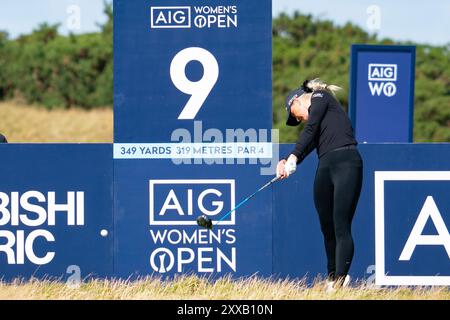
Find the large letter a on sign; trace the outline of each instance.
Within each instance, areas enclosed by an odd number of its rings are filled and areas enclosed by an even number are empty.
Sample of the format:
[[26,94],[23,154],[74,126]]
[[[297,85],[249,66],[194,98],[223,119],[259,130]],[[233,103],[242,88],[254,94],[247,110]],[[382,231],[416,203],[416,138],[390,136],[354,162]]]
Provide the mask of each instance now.
[[[450,235],[448,230],[432,196],[428,196],[425,202],[403,250],[400,256],[399,260],[404,261],[410,260],[411,256],[417,245],[443,245],[450,260]],[[430,217],[437,231],[438,235],[422,235],[423,230]]]

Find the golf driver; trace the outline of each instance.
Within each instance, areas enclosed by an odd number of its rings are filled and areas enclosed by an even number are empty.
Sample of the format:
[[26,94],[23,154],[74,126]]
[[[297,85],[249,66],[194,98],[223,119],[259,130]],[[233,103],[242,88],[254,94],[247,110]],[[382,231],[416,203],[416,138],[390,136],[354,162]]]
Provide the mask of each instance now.
[[[246,198],[237,205],[223,216],[216,224],[216,226],[219,224],[234,211],[237,209],[246,202],[259,192],[269,186],[273,183],[280,179],[280,177],[276,176],[271,180],[261,187],[256,191],[252,194]],[[203,215],[197,218],[197,224],[200,226],[211,230],[213,225],[212,220],[208,217],[205,215]]]

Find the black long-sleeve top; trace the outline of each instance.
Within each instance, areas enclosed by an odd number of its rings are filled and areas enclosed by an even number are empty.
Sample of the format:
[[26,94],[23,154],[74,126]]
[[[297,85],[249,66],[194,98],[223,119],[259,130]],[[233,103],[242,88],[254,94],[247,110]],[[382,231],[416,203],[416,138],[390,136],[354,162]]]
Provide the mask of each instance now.
[[312,94],[311,103],[309,110],[309,116],[306,125],[297,142],[294,149],[291,153],[297,157],[297,164],[301,163],[306,157],[316,147],[319,158],[331,150],[348,145],[358,145],[354,135],[352,125],[345,111],[335,97],[327,91],[316,91]]

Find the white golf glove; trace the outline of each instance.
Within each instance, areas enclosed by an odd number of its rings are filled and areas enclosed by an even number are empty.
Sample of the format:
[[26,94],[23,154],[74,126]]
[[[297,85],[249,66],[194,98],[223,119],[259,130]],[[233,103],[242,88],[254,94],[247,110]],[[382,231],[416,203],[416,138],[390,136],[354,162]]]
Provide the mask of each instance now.
[[288,177],[293,173],[296,171],[296,160],[290,157],[285,164],[285,173],[286,177]]

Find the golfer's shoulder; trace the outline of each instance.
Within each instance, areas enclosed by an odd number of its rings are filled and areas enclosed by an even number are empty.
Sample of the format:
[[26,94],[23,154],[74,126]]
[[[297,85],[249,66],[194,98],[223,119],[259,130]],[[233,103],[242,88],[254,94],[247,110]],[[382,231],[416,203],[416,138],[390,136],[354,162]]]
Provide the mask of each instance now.
[[311,97],[312,100],[321,101],[326,101],[333,98],[332,94],[329,92],[325,90],[316,90],[318,91],[314,91]]
[[320,90],[314,92],[311,98],[311,104],[321,105],[325,108],[332,109],[336,108],[341,107],[340,103],[334,95],[334,94],[330,92],[327,90]]
[[324,90],[317,90],[319,91],[314,91],[311,97],[311,104],[313,105],[320,106],[325,109],[333,100],[333,99],[332,95],[328,92]]

